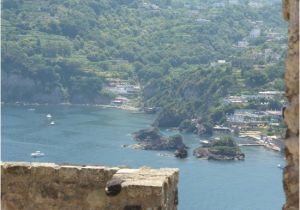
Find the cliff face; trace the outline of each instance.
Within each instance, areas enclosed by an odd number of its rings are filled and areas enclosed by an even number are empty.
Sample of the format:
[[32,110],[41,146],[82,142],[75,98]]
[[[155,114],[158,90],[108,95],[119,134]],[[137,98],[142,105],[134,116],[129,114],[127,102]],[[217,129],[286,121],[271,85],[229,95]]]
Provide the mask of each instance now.
[[108,104],[111,102],[111,98],[107,96],[103,96],[99,94],[92,97],[88,97],[83,94],[73,94],[69,96],[69,94],[64,94],[62,90],[59,86],[49,89],[45,90],[44,85],[39,82],[25,76],[16,74],[7,74],[6,72],[2,72],[1,77],[1,102],[12,103],[18,102],[27,103],[50,104],[58,104],[68,102],[74,104]]
[[49,163],[20,163],[1,163],[1,208],[7,210],[26,210],[30,209],[41,210],[49,209],[56,210],[79,209],[84,210],[88,209],[93,210],[99,209],[104,210],[122,210],[126,209],[135,210],[142,210],[146,209],[157,210],[177,210],[177,193],[178,169],[164,169],[156,170],[147,168],[137,169],[121,169],[116,167],[112,168],[100,166],[91,166],[57,165]]
[[286,134],[285,145],[286,146],[285,153],[286,157],[287,165],[284,171],[284,188],[286,196],[286,203],[282,209],[289,210],[294,210],[299,209],[299,24],[299,0],[283,0],[283,16],[285,20],[289,22],[288,37],[288,51],[287,55],[285,77],[286,91],[286,95],[288,99],[289,103],[288,107],[284,110],[284,120],[288,127]]
[[56,104],[64,102],[64,97],[62,91],[57,87],[50,90],[46,92],[41,90],[39,86],[34,80],[20,75],[14,74],[9,75],[2,71],[1,78],[1,100],[5,102],[15,102],[20,101],[18,102],[37,103],[45,103]]

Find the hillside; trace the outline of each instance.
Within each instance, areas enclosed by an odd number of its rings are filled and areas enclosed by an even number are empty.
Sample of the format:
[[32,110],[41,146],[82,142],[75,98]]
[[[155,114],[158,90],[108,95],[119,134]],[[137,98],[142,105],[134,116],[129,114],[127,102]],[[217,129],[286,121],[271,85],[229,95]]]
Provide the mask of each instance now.
[[[284,90],[282,81],[284,53],[286,46],[286,25],[281,19],[281,3],[276,1],[187,1],[169,0],[161,1],[115,0],[111,1],[81,0],[2,0],[2,102],[57,103],[67,102],[74,103],[109,103],[115,95],[105,89],[111,79],[119,78],[143,86],[138,102],[144,107],[161,107],[164,113],[157,121],[158,126],[177,126],[186,118],[201,117],[213,122],[221,121],[227,111],[231,111],[233,107],[224,107],[219,101],[230,94],[253,93],[259,90]],[[169,115],[166,124],[159,121]]]

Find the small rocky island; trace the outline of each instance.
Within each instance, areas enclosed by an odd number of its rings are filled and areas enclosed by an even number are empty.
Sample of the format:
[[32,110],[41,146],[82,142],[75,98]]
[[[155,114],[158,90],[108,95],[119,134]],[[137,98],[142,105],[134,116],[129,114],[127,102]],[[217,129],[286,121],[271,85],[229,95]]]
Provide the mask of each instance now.
[[232,137],[228,136],[225,136],[221,138],[222,139],[211,141],[212,142],[206,144],[201,147],[196,148],[193,152],[193,155],[198,158],[212,160],[244,160],[245,156],[245,154],[241,152],[239,147],[235,142]]
[[183,158],[187,156],[187,153],[186,146],[183,142],[183,137],[179,134],[173,135],[168,137],[164,137],[160,132],[158,128],[150,128],[146,129],[143,129],[133,133],[133,137],[138,143],[133,146],[134,148],[146,150],[176,150],[175,156],[178,157]]

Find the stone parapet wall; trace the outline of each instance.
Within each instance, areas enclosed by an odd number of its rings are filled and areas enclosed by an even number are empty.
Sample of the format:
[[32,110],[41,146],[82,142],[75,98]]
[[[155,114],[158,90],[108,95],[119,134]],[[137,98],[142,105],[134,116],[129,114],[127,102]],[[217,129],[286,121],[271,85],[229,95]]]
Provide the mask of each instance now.
[[286,203],[282,209],[289,210],[299,210],[299,0],[283,0],[283,16],[286,21],[288,21],[288,50],[287,54],[285,75],[286,93],[289,103],[288,107],[284,110],[284,120],[288,128],[286,133],[285,146],[286,146],[285,153],[287,165],[284,171],[284,188],[286,196]]
[[8,162],[1,163],[1,210],[105,210],[177,210],[177,197],[178,169],[159,169],[157,170],[148,168],[134,169],[127,169],[115,167],[91,166],[59,165],[48,163]]

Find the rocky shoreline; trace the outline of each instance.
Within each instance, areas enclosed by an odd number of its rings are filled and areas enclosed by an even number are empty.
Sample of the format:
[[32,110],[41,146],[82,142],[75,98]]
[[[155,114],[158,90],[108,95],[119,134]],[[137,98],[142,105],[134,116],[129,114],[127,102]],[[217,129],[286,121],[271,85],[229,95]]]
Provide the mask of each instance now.
[[[174,151],[174,156],[178,158],[186,158],[188,155],[188,148],[183,142],[183,137],[179,134],[174,134],[176,135],[166,137],[161,134],[158,128],[152,127],[153,128],[143,129],[133,133],[132,135],[134,140],[138,142],[138,143],[130,146],[131,148],[145,150],[161,150]],[[220,138],[222,139],[213,140],[204,144],[198,148],[194,149],[193,154],[196,158],[210,160],[245,160],[245,154],[241,152],[240,148],[235,142],[233,138],[229,136],[224,136]]]
[[222,139],[212,141],[209,143],[197,148],[193,151],[193,155],[197,158],[211,160],[244,160],[245,158],[245,154],[241,152],[239,147],[234,141],[232,138],[233,137],[225,136],[221,138]]
[[215,151],[211,150],[208,148],[197,148],[193,151],[193,155],[197,158],[201,159],[214,160],[244,160],[245,158],[245,157],[244,153],[238,152],[234,154],[228,154],[220,152],[216,150]]
[[143,129],[133,133],[132,135],[134,140],[138,142],[139,143],[132,146],[137,149],[150,150],[177,150],[183,148],[187,148],[185,144],[183,143],[183,139],[181,135],[178,134],[171,136],[166,137],[161,134],[158,128],[150,128],[146,129]]
[[[133,138],[139,143],[128,146],[131,148],[143,150],[159,150],[174,151],[174,156],[178,158],[187,158],[188,154],[187,146],[183,142],[182,135],[178,134],[171,136],[166,137],[161,134],[158,128],[154,127],[147,129],[143,129],[132,134]],[[201,159],[214,160],[243,160],[246,156],[240,152],[238,146],[234,145],[233,147],[228,149],[212,147],[211,148],[205,147],[206,148],[200,147],[196,148],[193,152],[193,155],[197,158]],[[110,108],[123,109],[121,110],[144,112],[141,108],[132,107],[126,106],[121,106],[98,104],[81,104],[61,103],[55,104],[41,103],[31,103],[21,102],[9,103],[1,102],[2,105],[10,105],[33,106],[52,105],[75,106],[82,106],[97,107]],[[175,128],[171,128],[168,130],[176,130],[182,132],[191,132],[177,127]]]

